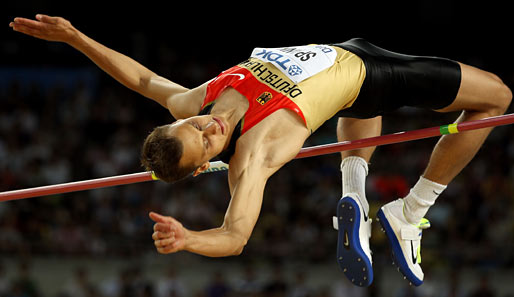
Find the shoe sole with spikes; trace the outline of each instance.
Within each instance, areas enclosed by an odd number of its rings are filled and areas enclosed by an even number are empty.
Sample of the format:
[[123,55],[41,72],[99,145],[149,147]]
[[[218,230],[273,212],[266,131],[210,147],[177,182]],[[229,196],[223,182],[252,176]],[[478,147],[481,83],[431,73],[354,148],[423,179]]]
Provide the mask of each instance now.
[[[353,197],[344,197],[338,202],[337,209],[337,218],[334,219],[334,225],[337,226],[338,232],[337,257],[337,261],[341,269],[347,278],[355,285],[362,287],[367,287],[373,282],[373,273],[371,260],[366,254],[361,245],[360,230],[361,225],[366,224],[370,224],[370,218],[367,222],[363,217],[364,215],[358,202]],[[369,238],[363,238],[363,240],[369,240]]]

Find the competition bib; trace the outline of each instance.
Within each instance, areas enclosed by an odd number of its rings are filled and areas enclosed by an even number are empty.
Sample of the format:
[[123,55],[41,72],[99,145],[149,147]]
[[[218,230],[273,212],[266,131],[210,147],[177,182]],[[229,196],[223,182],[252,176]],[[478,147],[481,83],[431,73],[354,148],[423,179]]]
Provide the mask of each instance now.
[[337,55],[336,50],[329,46],[325,45],[309,45],[305,46],[300,46],[280,48],[255,48],[251,55],[252,58],[256,58],[264,62],[269,62],[271,63],[280,70],[290,79],[295,83],[298,83],[320,72],[333,65]]

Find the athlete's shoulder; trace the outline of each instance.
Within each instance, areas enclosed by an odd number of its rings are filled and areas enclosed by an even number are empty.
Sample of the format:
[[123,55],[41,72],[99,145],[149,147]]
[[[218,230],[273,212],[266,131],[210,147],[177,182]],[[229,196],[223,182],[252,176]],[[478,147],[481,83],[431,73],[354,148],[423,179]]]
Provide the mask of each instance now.
[[191,89],[187,91],[173,96],[168,99],[167,104],[168,108],[172,114],[176,119],[182,119],[198,115],[200,113],[203,102],[206,94],[207,82],[195,88]]

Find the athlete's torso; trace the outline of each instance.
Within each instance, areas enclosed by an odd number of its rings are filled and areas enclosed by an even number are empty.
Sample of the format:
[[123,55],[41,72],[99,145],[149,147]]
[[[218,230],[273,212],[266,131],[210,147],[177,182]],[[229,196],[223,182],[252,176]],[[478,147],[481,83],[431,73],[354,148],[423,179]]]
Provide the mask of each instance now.
[[292,110],[301,119],[311,134],[340,110],[351,106],[357,96],[365,76],[365,70],[362,60],[353,54],[341,48],[324,45],[310,45],[306,46],[272,49],[255,48],[251,58],[223,72],[207,84],[205,99],[200,109],[204,110],[215,103],[226,88],[230,87],[235,89],[247,99],[249,105],[241,124],[241,134],[245,133],[273,113],[282,109]]

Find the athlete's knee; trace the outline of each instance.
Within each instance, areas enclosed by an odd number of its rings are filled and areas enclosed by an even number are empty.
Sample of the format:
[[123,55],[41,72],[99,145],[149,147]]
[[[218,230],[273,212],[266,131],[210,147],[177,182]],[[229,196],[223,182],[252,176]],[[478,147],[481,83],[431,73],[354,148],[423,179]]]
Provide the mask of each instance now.
[[502,80],[498,78],[497,83],[493,96],[494,96],[497,107],[496,108],[496,115],[504,114],[509,107],[511,103],[513,95],[511,89],[505,84],[504,84]]
[[500,77],[493,73],[487,71],[487,75],[491,78],[488,83],[487,108],[483,111],[489,114],[489,116],[495,116],[504,114],[509,107],[511,103],[512,99],[512,92],[508,86],[504,83]]

